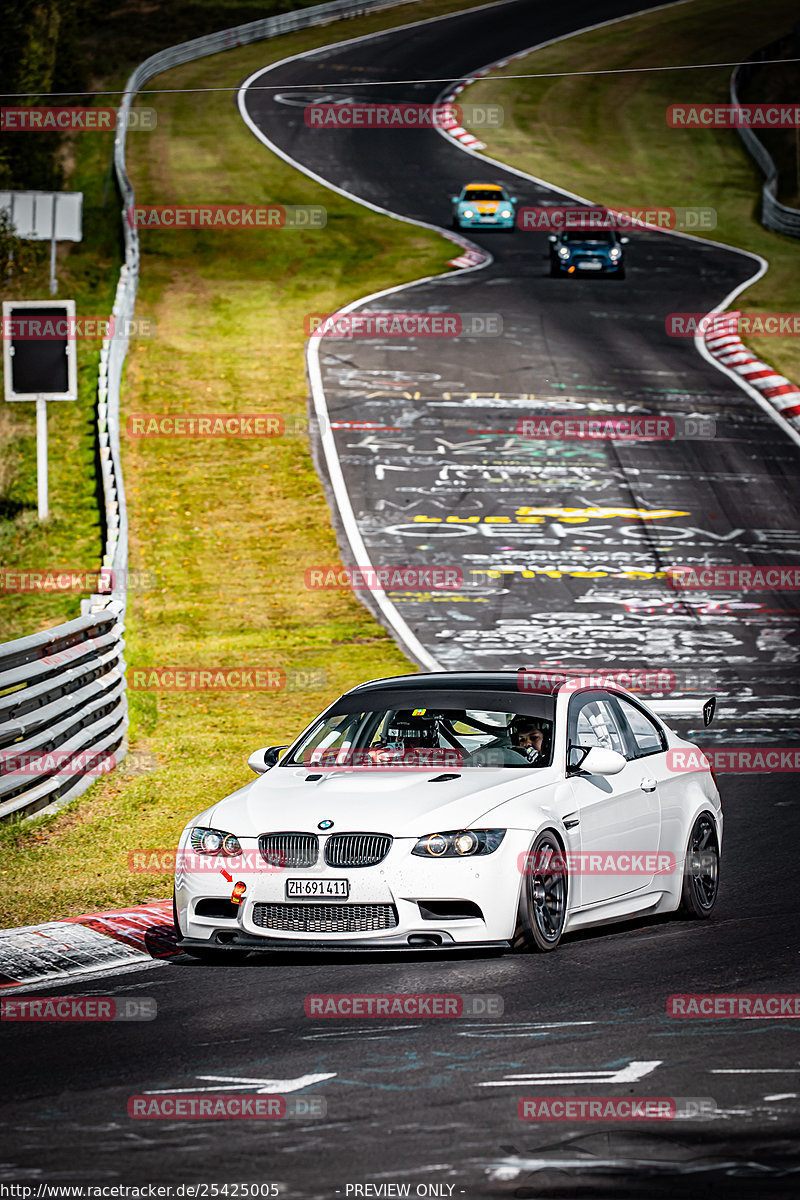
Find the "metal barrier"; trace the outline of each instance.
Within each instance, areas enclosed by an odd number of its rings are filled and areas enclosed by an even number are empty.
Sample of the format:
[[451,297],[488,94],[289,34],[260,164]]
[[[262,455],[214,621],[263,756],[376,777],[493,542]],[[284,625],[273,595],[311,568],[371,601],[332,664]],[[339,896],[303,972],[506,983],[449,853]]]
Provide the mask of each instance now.
[[[800,237],[800,211],[782,204],[777,199],[779,176],[778,170],[770,154],[752,130],[744,127],[736,127],[746,148],[766,176],[762,189],[762,205],[761,220],[763,225],[769,229],[793,237]],[[764,47],[747,61],[734,69],[730,83],[730,103],[737,105],[741,103],[740,90],[746,86],[761,59],[779,57],[778,49],[783,44],[779,41]]]
[[82,617],[49,630],[0,645],[0,821],[26,816],[79,795],[102,773],[116,765],[127,753],[127,706],[123,636],[128,572],[128,527],[120,454],[120,383],[135,306],[139,269],[138,231],[125,219],[135,193],[125,168],[125,133],[128,115],[137,92],[155,75],[193,60],[289,32],[412,2],[408,0],[334,0],[325,4],[284,13],[178,44],[150,56],[129,76],[121,104],[114,144],[114,164],[123,201],[122,217],[125,251],[112,312],[114,328],[102,344],[97,389],[97,426],[104,501],[102,566],[114,573],[110,592],[81,600]]
[[102,611],[86,615],[58,627],[0,646],[0,820],[32,814],[59,801],[77,796],[93,782],[98,773],[106,773],[125,755],[128,719],[125,692],[121,604],[111,600]]

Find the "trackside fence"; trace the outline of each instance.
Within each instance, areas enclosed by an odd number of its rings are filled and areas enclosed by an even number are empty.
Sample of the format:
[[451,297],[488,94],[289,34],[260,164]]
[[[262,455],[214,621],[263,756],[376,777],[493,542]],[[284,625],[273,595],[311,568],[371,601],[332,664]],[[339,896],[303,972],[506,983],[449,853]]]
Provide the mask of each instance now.
[[126,170],[125,135],[127,118],[139,90],[158,74],[193,60],[298,30],[405,4],[412,0],[334,0],[325,4],[275,15],[172,46],[149,57],[134,70],[127,82],[120,109],[114,146],[114,165],[123,202],[122,221],[125,249],[113,310],[113,333],[102,342],[97,389],[97,430],[103,493],[103,567],[110,570],[110,591],[81,601],[81,616],[49,630],[0,645],[0,822],[30,815],[79,795],[102,773],[116,765],[126,754],[128,720],[123,639],[128,571],[128,526],[120,454],[120,384],[128,346],[129,321],[133,319],[139,274],[139,232],[126,221],[126,211],[135,203],[134,191]]
[[[762,203],[761,220],[763,225],[769,229],[793,237],[800,237],[800,211],[780,203],[777,198],[779,173],[774,161],[764,145],[750,128],[738,126],[737,130],[746,148],[766,177],[762,189]],[[785,38],[763,48],[749,60],[733,70],[730,83],[730,103],[737,105],[741,103],[741,92],[747,85],[761,60],[782,57],[785,51]],[[800,45],[800,25],[797,26],[796,40]]]

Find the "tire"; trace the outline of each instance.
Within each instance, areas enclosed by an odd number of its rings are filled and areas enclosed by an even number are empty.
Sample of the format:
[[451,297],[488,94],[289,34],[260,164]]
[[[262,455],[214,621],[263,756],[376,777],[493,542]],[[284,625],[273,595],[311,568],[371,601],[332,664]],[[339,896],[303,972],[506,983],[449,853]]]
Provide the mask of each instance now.
[[624,267],[621,267],[616,271],[615,278],[619,280],[624,280],[626,276],[625,269]]
[[551,263],[549,272],[551,278],[558,278],[561,274],[560,269],[555,264]]
[[715,822],[710,813],[704,811],[695,820],[688,842],[684,870],[681,901],[678,912],[687,919],[706,919],[710,917],[715,906],[718,894],[720,857]]
[[[567,909],[567,877],[563,856],[563,847],[553,831],[543,831],[536,839],[526,858],[526,866],[512,947],[521,952],[548,952],[556,949],[563,934]],[[560,860],[552,871],[548,871],[547,866],[555,858]]]
[[[250,957],[246,950],[230,951],[210,947],[206,948],[180,948],[180,952],[204,962],[213,963],[239,963]],[[173,889],[173,918],[176,937],[180,941],[183,937],[178,918],[175,892]]]

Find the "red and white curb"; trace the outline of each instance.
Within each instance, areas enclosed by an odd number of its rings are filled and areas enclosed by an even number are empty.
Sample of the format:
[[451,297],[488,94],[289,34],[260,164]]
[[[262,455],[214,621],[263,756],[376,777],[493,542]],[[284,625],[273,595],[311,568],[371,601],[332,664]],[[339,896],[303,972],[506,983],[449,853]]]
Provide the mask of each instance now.
[[[468,146],[475,150],[484,149],[486,145],[459,124],[454,112],[447,112],[437,118],[437,127],[444,132],[448,138],[462,145]],[[463,90],[465,85],[460,85],[444,98],[444,104],[449,105],[453,102],[457,93]]]
[[[491,64],[462,79],[445,94],[437,100],[437,104],[449,105],[455,103],[456,97],[470,85],[499,68],[507,66],[511,62],[526,57],[531,52],[527,50]],[[455,114],[449,115],[437,119],[437,126],[446,137],[463,146],[467,146],[473,150],[483,150],[487,145],[458,124]]]
[[490,261],[490,256],[470,246],[464,253],[451,260],[448,260],[448,265],[460,268],[477,266]]
[[723,366],[740,377],[747,384],[758,391],[770,404],[781,418],[794,429],[800,431],[800,388],[754,355],[742,342],[738,334],[739,310],[716,315],[711,319],[705,334],[705,343],[710,354]]
[[[458,124],[455,113],[442,115],[437,121],[437,127],[442,134],[451,141],[474,150],[484,149],[485,145]],[[478,266],[491,261],[491,256],[479,250],[471,243],[463,242],[452,234],[445,235],[465,246],[465,252],[453,259],[448,261],[448,265],[459,268]],[[463,90],[468,82],[474,82],[474,77],[460,84],[444,97],[441,103],[447,105],[453,102],[457,93]]]
[[65,978],[144,963],[178,954],[173,924],[172,899],[114,911],[95,913],[43,924],[0,931],[0,988],[4,989],[46,982],[57,984]]

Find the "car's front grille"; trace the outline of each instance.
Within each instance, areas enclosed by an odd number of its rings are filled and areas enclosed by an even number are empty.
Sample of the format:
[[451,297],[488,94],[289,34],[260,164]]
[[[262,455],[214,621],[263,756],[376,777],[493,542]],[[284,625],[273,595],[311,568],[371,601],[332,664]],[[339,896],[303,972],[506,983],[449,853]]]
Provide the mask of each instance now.
[[297,832],[263,834],[259,839],[259,849],[262,856],[270,865],[283,868],[310,867],[316,864],[319,851],[318,838],[312,834]]
[[324,855],[326,863],[330,866],[345,868],[355,868],[371,866],[380,863],[387,855],[392,843],[391,836],[383,834],[357,833],[343,833],[330,836],[325,844]]
[[255,903],[253,911],[253,922],[261,928],[300,933],[331,933],[364,932],[395,928],[399,922],[395,906],[391,904],[303,904]]

